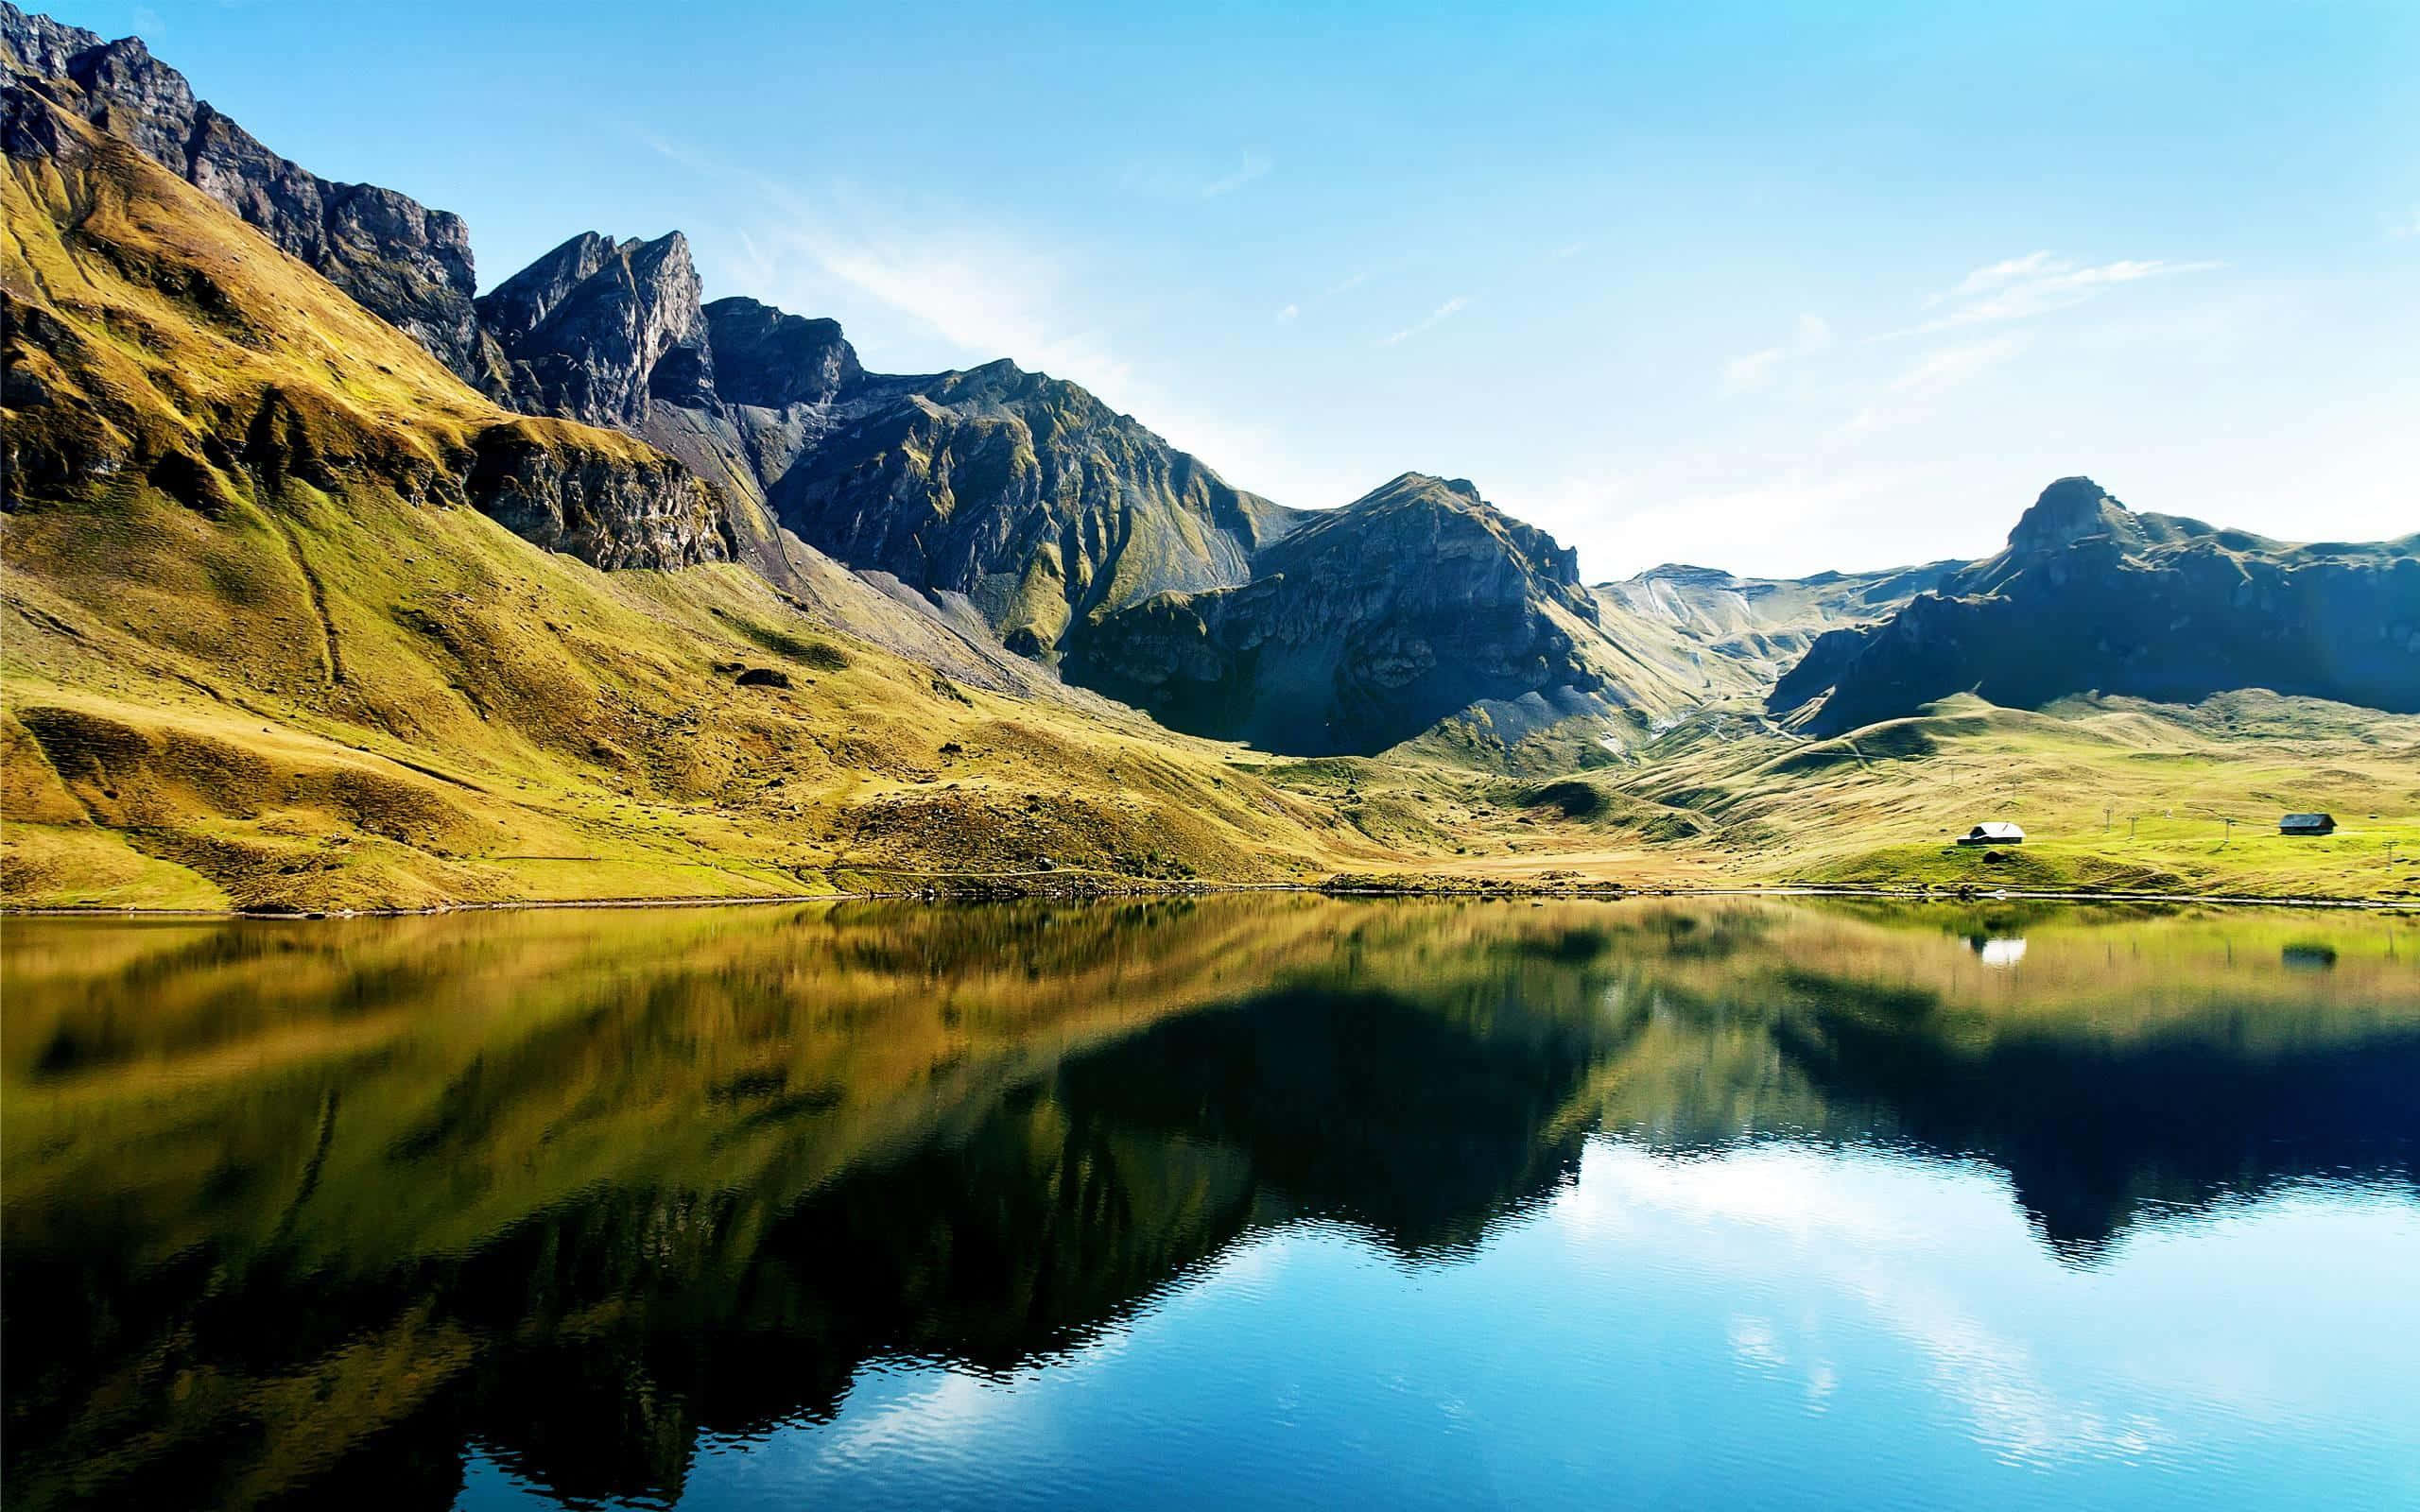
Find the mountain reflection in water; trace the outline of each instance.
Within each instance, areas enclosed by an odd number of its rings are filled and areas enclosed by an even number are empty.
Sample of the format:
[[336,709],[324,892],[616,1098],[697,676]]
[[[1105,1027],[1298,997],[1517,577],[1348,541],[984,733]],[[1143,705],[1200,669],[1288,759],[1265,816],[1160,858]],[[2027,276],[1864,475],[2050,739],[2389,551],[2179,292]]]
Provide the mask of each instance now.
[[1997,1169],[2041,1246],[2068,1267],[2095,1267],[2127,1230],[2319,1179],[2411,1189],[2420,1144],[2420,933],[2409,919],[2186,910],[1948,909],[1739,900],[1531,905],[1340,902],[1281,897],[951,910],[886,906],[504,914],[341,922],[9,920],[4,944],[6,1503],[449,1505],[491,1464],[563,1501],[679,1498],[706,1435],[753,1435],[835,1418],[872,1363],[928,1359],[996,1373],[1049,1368],[1261,1236],[1340,1230],[1417,1270],[1470,1258],[1598,1162],[1625,1180],[1686,1184],[1721,1151],[1884,1150]]

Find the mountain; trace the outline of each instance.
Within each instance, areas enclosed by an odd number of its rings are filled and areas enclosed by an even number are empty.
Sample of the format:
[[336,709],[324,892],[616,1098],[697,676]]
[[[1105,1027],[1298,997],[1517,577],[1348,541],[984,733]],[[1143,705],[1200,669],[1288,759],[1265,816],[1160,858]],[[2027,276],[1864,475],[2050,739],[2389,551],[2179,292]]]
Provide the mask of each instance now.
[[0,65],[15,81],[52,80],[73,86],[51,90],[53,100],[89,123],[128,142],[223,205],[369,309],[421,342],[458,376],[476,382],[488,367],[473,305],[475,279],[467,231],[461,219],[383,187],[326,180],[274,153],[195,94],[182,74],[152,58],[139,37],[110,41],[0,1]]
[[2187,704],[2230,689],[2256,688],[2401,713],[2420,712],[2420,534],[2380,543],[2290,544],[2184,518],[2132,511],[2087,477],[2053,482],[2013,528],[2004,552],[1952,574],[1876,626],[1828,630],[1774,687],[1768,705],[1815,734],[1833,734],[1907,713],[1957,692],[1971,692],[2003,707],[2032,708],[2084,691]]
[[1015,650],[1049,658],[1091,614],[1115,611],[1162,591],[1200,591],[1242,585],[1253,573],[1255,557],[1308,517],[1227,485],[1215,472],[1080,387],[1002,362],[927,378],[865,379],[838,394],[828,437],[769,489],[783,524],[841,560],[893,573],[917,587],[966,594]]
[[1595,713],[1616,704],[1607,670],[1597,656],[1599,606],[1579,581],[1575,554],[1487,504],[1471,483],[1407,472],[1348,507],[1316,515],[1256,555],[1253,579],[1245,586],[1165,593],[1089,621],[1075,633],[1068,677],[1138,706],[1177,729],[1303,754],[1380,751],[1475,705],[1527,706],[1528,723]]
[[478,301],[478,315],[506,365],[505,399],[518,408],[625,428],[678,456],[743,503],[734,525],[747,559],[780,581],[786,571],[783,532],[857,568],[891,576],[914,590],[963,602],[1015,652],[1053,661],[1070,626],[1096,610],[1122,608],[1158,591],[1232,586],[1248,580],[1253,552],[1285,533],[1299,516],[1227,485],[1210,470],[1076,385],[998,362],[968,371],[909,377],[867,373],[835,322],[804,318],[743,298],[704,304],[686,242],[680,233],[618,243],[591,232],[565,242]]
[[[1976,880],[1969,858],[1932,842],[1971,820],[1982,772],[2043,836],[2021,859],[2042,885],[2269,885],[2371,893],[2383,884],[2325,846],[2203,861],[2192,834],[2115,824],[2112,795],[2163,816],[2190,801],[2377,813],[2398,805],[2411,726],[2379,711],[2420,709],[2419,541],[2298,546],[2126,508],[2085,479],[2053,485],[1990,559],[1777,581],[1673,565],[1591,589],[1554,538],[1495,510],[1470,483],[1409,472],[1344,509],[1296,512],[1243,491],[1078,386],[1002,363],[928,376],[869,373],[837,324],[703,292],[684,237],[576,236],[459,313],[471,265],[457,224],[382,191],[333,184],[268,153],[142,50],[0,8],[6,475],[0,520],[0,892],[9,902],[329,907],[516,898],[765,894],[1044,876],[1298,878],[1322,870],[1582,861],[1656,877]],[[2077,763],[2100,763],[2096,835],[2073,811]],[[1266,763],[1197,733],[1286,754],[1377,756],[1374,763]]]
[[1894,612],[1918,593],[1940,586],[1967,563],[1951,560],[1864,573],[1824,572],[1800,580],[1743,577],[1717,569],[1678,564],[1662,565],[1627,579],[1598,585],[1593,590],[1610,615],[1617,610],[1642,626],[1660,626],[1685,647],[1688,662],[1705,676],[1709,689],[1760,699],[1824,631],[1876,622]]
[[7,488],[0,524],[0,891],[9,900],[302,909],[549,897],[782,894],[975,870],[1264,877],[1324,852],[1334,823],[1224,760],[956,628],[925,600],[805,553],[795,592],[733,563],[717,493],[670,456],[619,431],[499,409],[406,336],[145,153],[91,125],[73,79],[0,85],[0,317],[5,317]]
[[698,278],[684,239],[678,232],[648,243],[633,238],[618,245],[596,232],[583,232],[556,249],[476,302],[477,315],[508,363],[503,398],[524,412],[558,414],[588,423],[643,429],[654,400],[691,408],[712,402],[715,392]]
[[476,398],[367,311],[305,276],[266,244],[229,237],[160,182],[125,142],[84,124],[90,101],[72,81],[19,82],[0,84],[0,134],[9,157],[9,213],[16,241],[3,291],[10,324],[8,449],[11,500],[95,494],[131,475],[207,518],[228,518],[257,487],[294,485],[329,493],[372,485],[414,505],[477,507],[528,540],[601,566],[674,567],[729,557],[716,497],[676,463],[615,433],[504,413]]

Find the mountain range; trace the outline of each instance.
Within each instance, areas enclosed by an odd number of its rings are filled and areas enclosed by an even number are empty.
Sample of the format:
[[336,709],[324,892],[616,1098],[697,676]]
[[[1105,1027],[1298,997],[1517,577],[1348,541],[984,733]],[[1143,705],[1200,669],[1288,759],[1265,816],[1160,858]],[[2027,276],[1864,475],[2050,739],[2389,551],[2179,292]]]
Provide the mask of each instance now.
[[[2025,710],[2084,695],[2187,704],[2238,688],[2420,713],[2420,541],[2297,545],[2125,507],[2087,478],[2053,482],[1991,558],[1776,581],[1678,565],[1590,586],[1570,549],[1488,503],[1472,482],[1407,472],[1340,508],[1295,509],[1245,491],[1077,385],[999,361],[959,372],[898,376],[867,370],[838,325],[735,296],[707,301],[685,238],[579,233],[481,296],[464,223],[388,188],[326,180],[263,146],[133,38],[112,42],[0,3],[0,126],[9,160],[7,534],[12,762],[60,820],[125,830],[106,749],[116,740],[173,811],[256,824],[276,806],[165,771],[164,701],[188,694],[354,751],[366,731],[403,750],[544,751],[568,773],[722,806],[734,759],[699,757],[726,780],[630,778],[651,762],[629,722],[677,720],[688,679],[754,677],[807,704],[822,634],[866,649],[889,681],[959,712],[973,690],[1069,730],[1026,785],[1096,795],[1127,787],[1064,754],[1145,715],[1180,734],[1301,758],[1408,751],[1517,773],[1644,762],[1673,729],[1732,725],[1773,740],[1842,735],[1967,695]],[[1207,862],[1247,852],[1324,853],[1282,792],[1229,792],[1220,747],[1174,745],[1165,815],[1115,829],[1103,858],[1128,864],[1150,825],[1208,814],[1199,845],[1142,849]],[[864,735],[868,709],[804,707],[786,733],[761,738],[760,784],[805,740],[836,772],[882,770],[905,758],[836,743],[834,720]],[[889,816],[883,855],[935,852],[930,820]],[[543,551],[526,558],[448,522],[467,508]],[[415,889],[475,885],[410,841]],[[77,722],[149,711],[106,739]],[[327,788],[294,771],[283,793]]]

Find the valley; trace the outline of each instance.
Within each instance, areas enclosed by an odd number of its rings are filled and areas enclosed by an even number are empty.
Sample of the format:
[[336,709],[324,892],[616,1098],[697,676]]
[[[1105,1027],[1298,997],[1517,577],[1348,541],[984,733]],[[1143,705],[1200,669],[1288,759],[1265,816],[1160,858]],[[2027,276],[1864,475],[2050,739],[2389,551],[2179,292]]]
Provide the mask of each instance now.
[[[334,912],[532,902],[1337,885],[1734,888],[1780,885],[2206,894],[2404,902],[2420,895],[2420,540],[2297,545],[2124,506],[2089,478],[2052,481],[1990,558],[1769,580],[1681,565],[1592,585],[1570,548],[1490,504],[1475,482],[1408,472],[1335,508],[1294,508],[1248,492],[1077,385],[1003,362],[924,376],[870,372],[837,323],[703,292],[683,236],[578,235],[481,297],[464,224],[388,189],[320,180],[218,114],[150,52],[3,6],[7,507],[0,525],[0,901],[12,907]],[[1996,852],[1949,841],[1984,818],[2021,822],[2027,842]],[[2331,812],[2334,834],[2284,838],[2278,815]]]

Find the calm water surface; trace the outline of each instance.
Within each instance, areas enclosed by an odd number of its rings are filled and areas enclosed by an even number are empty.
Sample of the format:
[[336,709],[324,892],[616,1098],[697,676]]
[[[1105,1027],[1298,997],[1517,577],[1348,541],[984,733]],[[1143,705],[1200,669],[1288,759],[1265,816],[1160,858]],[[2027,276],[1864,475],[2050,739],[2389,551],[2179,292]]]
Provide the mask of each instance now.
[[2420,1507],[2420,920],[2262,912],[1900,908],[1754,901],[1469,905],[1280,898],[1082,908],[683,910],[284,923],[9,920],[0,936],[0,1295],[8,1506],[1396,1506]]

